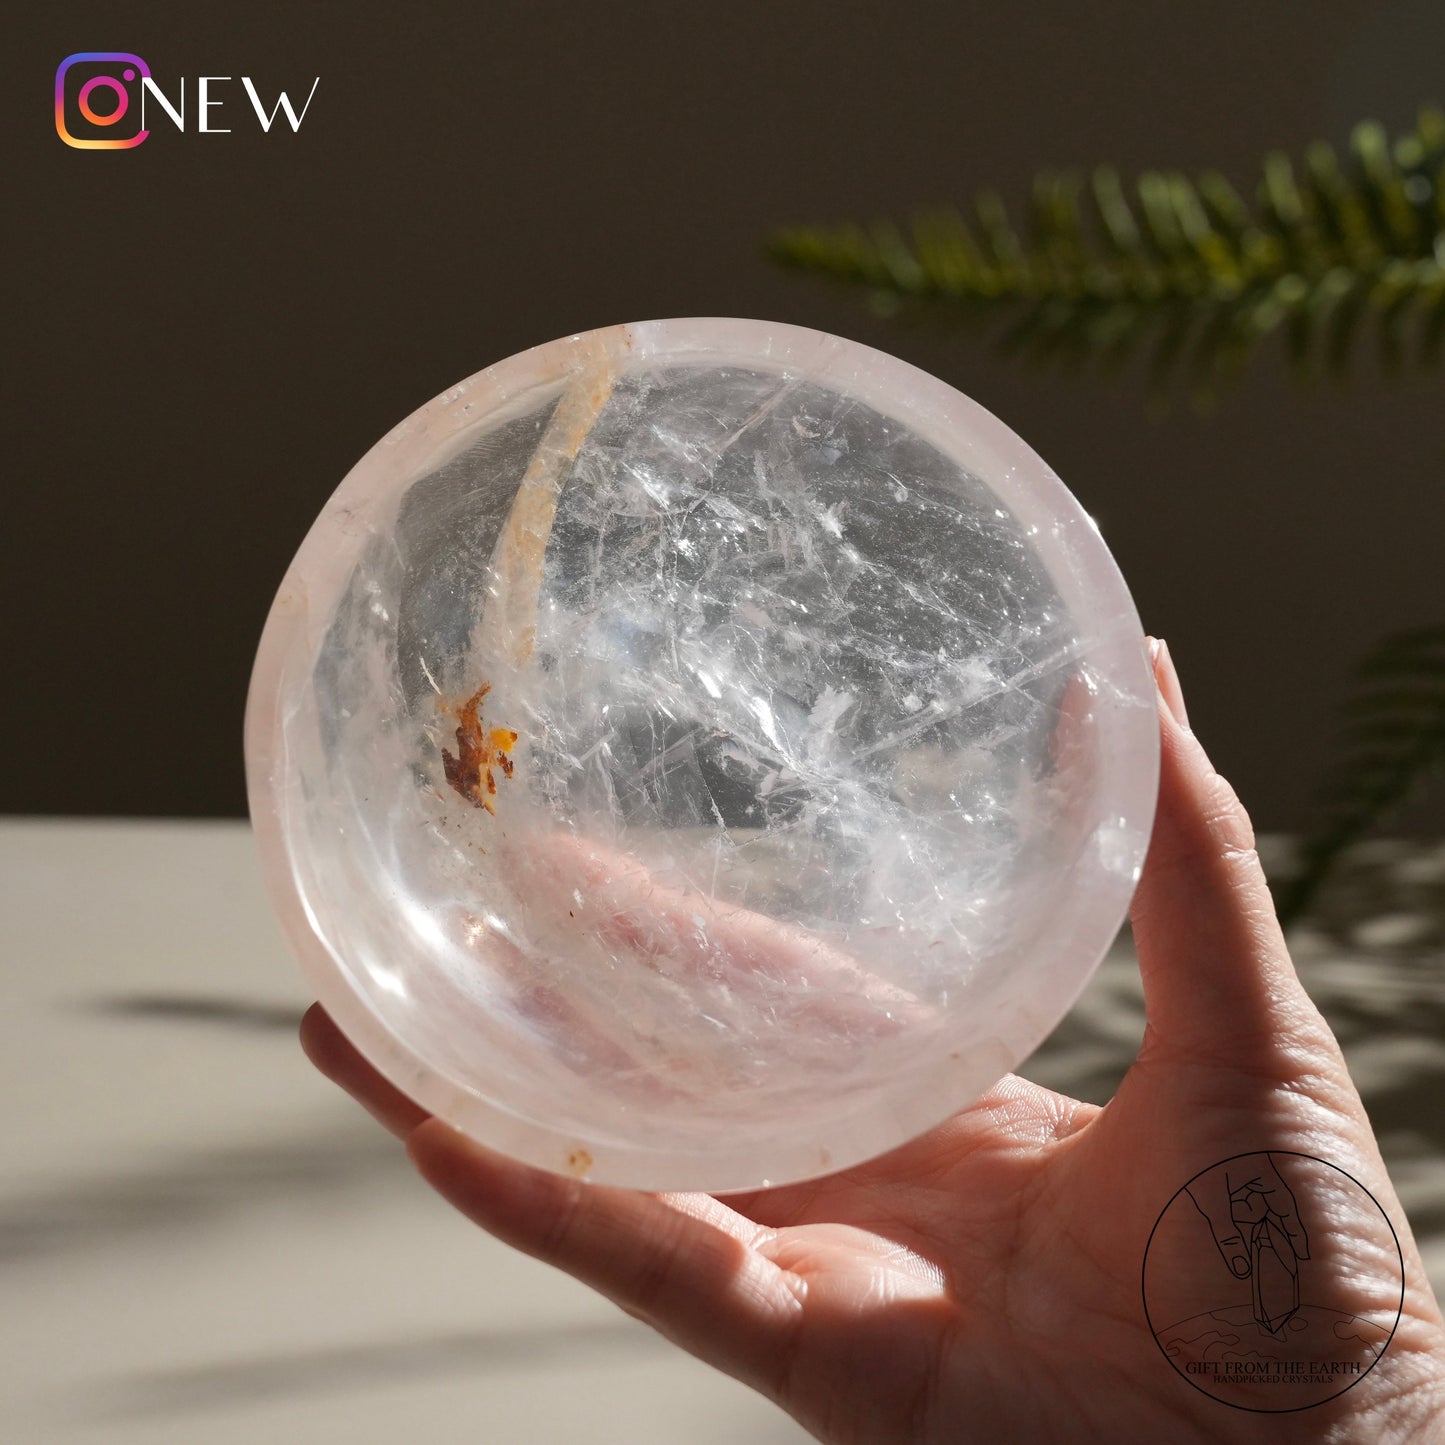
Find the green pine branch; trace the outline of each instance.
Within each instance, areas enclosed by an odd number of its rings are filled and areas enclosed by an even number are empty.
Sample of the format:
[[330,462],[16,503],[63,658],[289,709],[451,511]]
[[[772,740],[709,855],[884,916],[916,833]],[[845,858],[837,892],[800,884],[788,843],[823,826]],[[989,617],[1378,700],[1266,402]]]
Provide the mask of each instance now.
[[[1147,172],[1128,182],[1107,166],[1088,174],[1046,173],[1037,177],[1021,224],[994,192],[980,194],[967,213],[945,209],[919,214],[910,223],[789,228],[770,238],[769,251],[780,262],[861,290],[887,315],[989,325],[1000,350],[1035,363],[1117,370],[1143,354],[1157,389],[1183,381],[1201,404],[1246,366],[1268,336],[1281,335],[1297,373],[1341,372],[1371,332],[1386,372],[1431,368],[1445,358],[1445,114],[1426,109],[1414,130],[1392,141],[1377,123],[1358,125],[1343,158],[1324,142],[1311,145],[1298,163],[1279,151],[1265,158],[1254,191],[1243,195],[1217,171],[1191,179],[1177,172]],[[1281,916],[1295,918],[1307,908],[1342,853],[1384,821],[1427,778],[1445,771],[1445,628],[1433,626],[1388,637],[1367,656],[1347,711],[1343,755],[1321,791],[1320,823],[1301,845],[1301,872],[1281,890]]]
[[1346,705],[1342,753],[1320,792],[1321,822],[1302,844],[1299,874],[1280,889],[1280,916],[1286,922],[1303,914],[1343,852],[1372,831],[1412,795],[1423,781],[1445,770],[1445,630],[1444,626],[1412,629],[1386,638],[1373,648],[1360,667],[1354,694]]
[[1387,369],[1429,368],[1445,357],[1445,113],[1426,109],[1414,130],[1391,141],[1378,123],[1358,125],[1343,159],[1326,143],[1313,144],[1298,164],[1279,151],[1266,157],[1253,195],[1242,195],[1223,175],[1146,172],[1129,183],[1105,166],[1089,174],[1043,173],[1035,180],[1022,225],[992,191],[979,196],[967,213],[947,208],[919,214],[910,223],[788,228],[770,238],[769,251],[779,262],[863,289],[885,313],[1004,323],[993,335],[1000,349],[1032,361],[1117,368],[1144,353],[1157,386],[1185,379],[1201,400],[1248,362],[1266,337],[1282,332],[1293,364],[1304,373],[1343,369],[1366,330],[1372,330]]

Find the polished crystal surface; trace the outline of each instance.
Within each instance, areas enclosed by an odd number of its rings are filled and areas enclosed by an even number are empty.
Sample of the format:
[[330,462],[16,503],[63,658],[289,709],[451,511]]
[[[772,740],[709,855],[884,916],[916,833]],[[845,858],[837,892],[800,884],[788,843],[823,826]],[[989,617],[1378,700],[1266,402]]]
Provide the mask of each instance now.
[[740,1187],[827,1171],[901,1142],[979,1094],[1034,1047],[1079,992],[1119,924],[1147,839],[1156,764],[1152,692],[1133,606],[1096,531],[1045,466],[996,420],[938,381],[878,352],[817,333],[750,321],[679,321],[614,328],[556,342],[483,372],[405,422],[364,459],[317,522],[279,593],[253,679],[247,742],[254,814],[277,905],[319,993],[357,1043],[398,1085],[484,1140],[548,1167],[646,1187]]

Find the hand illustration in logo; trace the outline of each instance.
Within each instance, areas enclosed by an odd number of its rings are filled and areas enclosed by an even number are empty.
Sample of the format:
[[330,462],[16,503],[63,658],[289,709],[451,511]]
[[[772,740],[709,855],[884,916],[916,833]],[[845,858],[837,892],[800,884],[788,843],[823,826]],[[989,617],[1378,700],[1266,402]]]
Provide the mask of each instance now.
[[1224,1263],[1236,1279],[1251,1279],[1254,1318],[1259,1327],[1275,1337],[1281,1337],[1285,1325],[1300,1307],[1299,1262],[1309,1258],[1308,1237],[1298,1215],[1295,1199],[1269,1154],[1261,1153],[1230,1159],[1192,1180],[1188,1187],[1189,1196],[1208,1223]]

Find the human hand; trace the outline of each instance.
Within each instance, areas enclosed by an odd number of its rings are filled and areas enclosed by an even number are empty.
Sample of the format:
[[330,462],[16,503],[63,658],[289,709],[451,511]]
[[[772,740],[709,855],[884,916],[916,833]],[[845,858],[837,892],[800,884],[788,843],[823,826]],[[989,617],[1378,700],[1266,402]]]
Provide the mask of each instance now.
[[[317,1007],[305,1018],[302,1042],[313,1061],[403,1139],[420,1173],[449,1201],[500,1239],[573,1274],[696,1355],[762,1391],[825,1441],[1212,1441],[1259,1438],[1258,1420],[1191,1389],[1163,1360],[1141,1313],[1138,1278],[1146,1240],[1164,1202],[1203,1168],[1235,1154],[1291,1151],[1344,1162],[1385,1208],[1399,1233],[1405,1278],[1402,1314],[1389,1351],[1357,1388],[1312,1410],[1271,1419],[1270,1440],[1427,1440],[1445,1434],[1445,1327],[1336,1040],[1300,985],[1283,941],[1244,812],[1189,730],[1177,679],[1163,647],[1156,654],[1162,751],[1159,812],[1132,914],[1148,1013],[1144,1044],[1114,1098],[1103,1110],[1009,1076],[956,1118],[888,1155],[822,1180],[743,1195],[649,1195],[570,1180],[505,1159],[428,1116],[369,1067]],[[1205,1217],[1229,1230],[1212,1198]]]

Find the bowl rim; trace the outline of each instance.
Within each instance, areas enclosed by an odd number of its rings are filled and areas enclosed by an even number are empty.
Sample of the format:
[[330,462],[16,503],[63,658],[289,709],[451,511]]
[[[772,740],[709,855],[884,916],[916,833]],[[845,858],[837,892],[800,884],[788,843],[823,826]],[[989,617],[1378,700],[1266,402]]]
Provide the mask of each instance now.
[[[341,1031],[380,1074],[429,1112],[491,1148],[554,1172],[650,1190],[732,1191],[799,1181],[848,1167],[904,1144],[950,1117],[1031,1054],[1073,1006],[1119,932],[1148,846],[1157,791],[1159,744],[1153,677],[1138,614],[1124,579],[1093,520],[1041,457],[998,418],[954,387],[901,359],[856,341],[795,325],[737,318],[693,317],[631,323],[558,338],[488,366],[430,400],[391,429],[352,467],[315,519],[288,567],[269,611],[251,675],[244,720],[249,809],[268,897],[303,972]],[[284,818],[287,777],[282,700],[287,677],[312,654],[331,617],[325,603],[339,595],[356,563],[352,542],[366,535],[379,507],[396,500],[418,472],[482,423],[495,424],[546,389],[559,389],[599,345],[613,355],[719,364],[720,357],[833,387],[896,419],[979,476],[1027,531],[1067,605],[1087,599],[1090,615],[1103,619],[1089,665],[1099,681],[1127,703],[1107,754],[1106,795],[1118,800],[1120,838],[1068,932],[1074,965],[1060,987],[1038,990],[1038,1004],[993,1057],[947,1058],[843,1121],[827,1138],[779,1139],[774,1157],[761,1158],[756,1145],[661,1151],[604,1145],[511,1112],[432,1066],[392,1030],[357,988],[327,943],[297,880]]]

